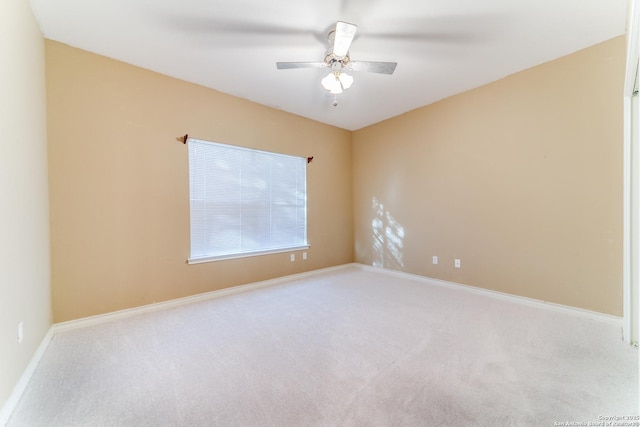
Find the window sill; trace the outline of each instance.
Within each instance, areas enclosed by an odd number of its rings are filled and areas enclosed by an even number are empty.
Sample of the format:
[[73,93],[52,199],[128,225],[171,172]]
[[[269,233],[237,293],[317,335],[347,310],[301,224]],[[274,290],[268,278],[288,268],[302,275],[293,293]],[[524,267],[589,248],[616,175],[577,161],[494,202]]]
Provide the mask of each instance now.
[[303,245],[299,246],[282,248],[260,251],[240,253],[236,254],[232,254],[213,256],[192,258],[188,258],[187,261],[188,264],[197,264],[211,262],[244,258],[264,255],[281,253],[290,252],[309,249],[311,245]]

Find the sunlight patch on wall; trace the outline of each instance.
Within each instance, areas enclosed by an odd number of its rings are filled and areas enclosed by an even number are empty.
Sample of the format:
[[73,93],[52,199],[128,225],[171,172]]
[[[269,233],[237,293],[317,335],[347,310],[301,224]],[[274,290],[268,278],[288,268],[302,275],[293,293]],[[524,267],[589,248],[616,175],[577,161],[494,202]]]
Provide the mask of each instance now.
[[372,204],[373,217],[372,222],[373,266],[394,269],[401,269],[404,267],[403,254],[405,231],[403,226],[399,223],[376,197],[373,197]]

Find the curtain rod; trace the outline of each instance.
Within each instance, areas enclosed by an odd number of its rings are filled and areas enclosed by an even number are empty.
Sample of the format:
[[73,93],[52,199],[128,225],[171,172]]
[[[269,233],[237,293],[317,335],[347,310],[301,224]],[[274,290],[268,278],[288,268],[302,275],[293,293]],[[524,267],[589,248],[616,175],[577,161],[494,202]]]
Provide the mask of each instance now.
[[[186,145],[189,136],[190,135],[186,134],[184,136],[175,138],[180,142],[181,142]],[[311,157],[307,157],[307,164],[311,163],[313,161],[314,157],[312,155]]]

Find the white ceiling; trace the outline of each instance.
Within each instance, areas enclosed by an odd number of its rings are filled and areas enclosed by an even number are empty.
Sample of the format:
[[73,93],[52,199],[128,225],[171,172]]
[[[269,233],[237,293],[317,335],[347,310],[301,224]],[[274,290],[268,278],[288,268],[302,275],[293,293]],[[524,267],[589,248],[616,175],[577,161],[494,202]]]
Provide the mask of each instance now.
[[[76,47],[342,128],[354,130],[487,83],[527,68],[565,55],[625,33],[628,0],[179,0],[30,0],[36,18],[45,37]],[[354,85],[338,97],[338,107],[332,106],[333,97],[320,86],[320,79],[329,72],[325,69],[276,70],[276,61],[322,61],[328,47],[327,34],[337,20],[353,23],[360,27],[350,50],[352,60],[398,62],[394,75],[353,72]]]

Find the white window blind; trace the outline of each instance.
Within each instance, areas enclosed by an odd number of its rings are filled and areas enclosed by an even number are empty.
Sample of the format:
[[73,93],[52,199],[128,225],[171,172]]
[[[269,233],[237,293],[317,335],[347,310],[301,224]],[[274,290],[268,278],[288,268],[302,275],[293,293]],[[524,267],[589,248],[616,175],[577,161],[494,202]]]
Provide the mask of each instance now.
[[189,262],[194,263],[307,248],[306,217],[306,158],[291,156],[188,138],[190,190],[191,252]]

